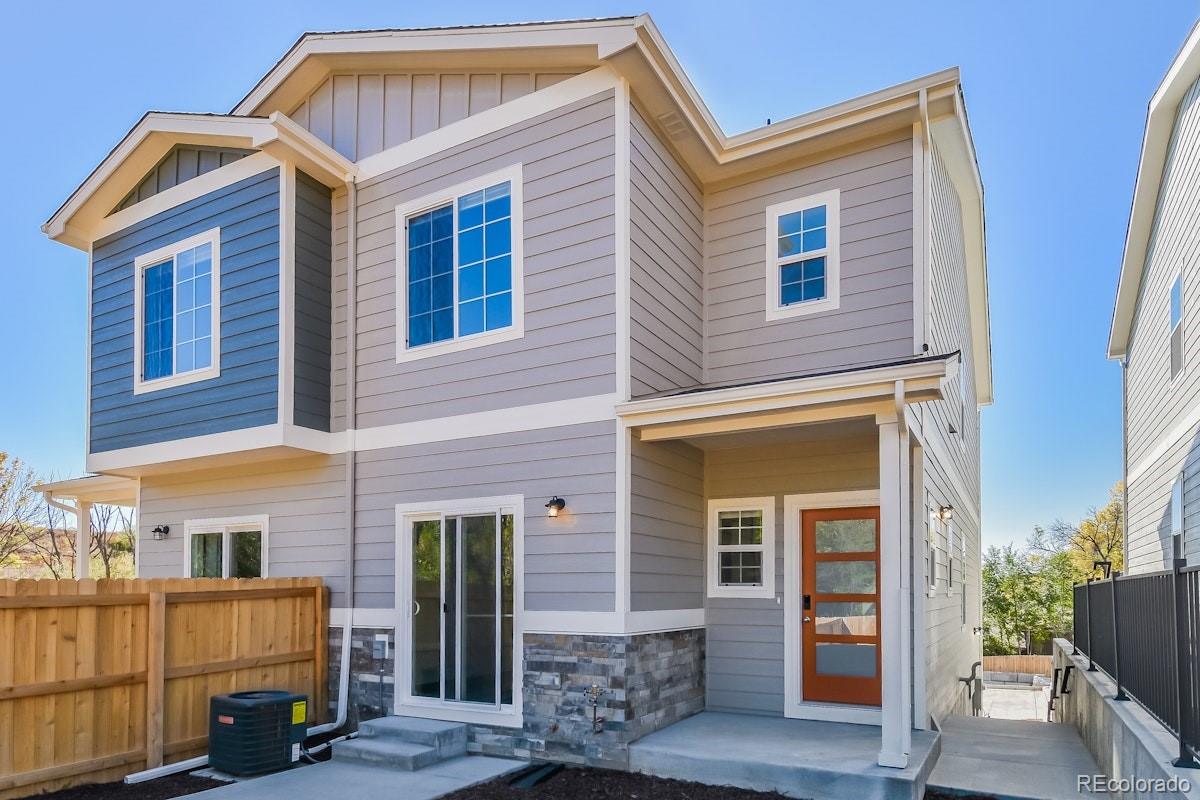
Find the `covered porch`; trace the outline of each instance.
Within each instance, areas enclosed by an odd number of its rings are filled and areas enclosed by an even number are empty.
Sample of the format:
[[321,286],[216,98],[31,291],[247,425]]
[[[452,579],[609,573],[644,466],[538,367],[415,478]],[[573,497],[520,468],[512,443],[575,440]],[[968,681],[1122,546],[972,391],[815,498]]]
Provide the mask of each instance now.
[[[91,509],[97,505],[110,505],[136,509],[138,502],[138,480],[126,477],[111,475],[91,475],[78,478],[37,485],[33,489],[41,493],[46,503],[75,517],[76,527],[75,552],[87,554],[90,548]],[[90,558],[78,556],[75,560],[75,579],[89,578],[90,568]]]

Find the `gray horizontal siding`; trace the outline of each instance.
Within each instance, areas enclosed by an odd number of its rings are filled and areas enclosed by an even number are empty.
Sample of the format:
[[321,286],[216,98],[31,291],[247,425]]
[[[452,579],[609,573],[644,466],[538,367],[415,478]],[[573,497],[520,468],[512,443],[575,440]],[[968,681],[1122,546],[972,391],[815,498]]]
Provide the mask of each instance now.
[[[884,362],[913,355],[912,258],[912,141],[908,137],[810,166],[789,170],[710,193],[705,198],[707,330],[707,383],[716,384],[786,376],[814,370]],[[836,188],[841,190],[841,269],[840,306],[837,310],[766,323],[764,271],[765,209],[773,204]]]
[[[706,474],[709,497],[714,499],[774,495],[776,499],[776,595],[782,597],[784,583],[783,496],[788,494],[871,489],[879,487],[878,437],[857,435],[849,438],[839,436],[798,443],[710,451],[706,453]],[[706,671],[707,709],[782,716],[784,708],[784,606],[774,599],[706,598],[707,642]]]
[[244,149],[191,146],[175,146],[161,160],[117,206],[114,211],[119,211],[174,186],[241,159],[254,151]]
[[[366,182],[358,190],[357,256],[358,426],[366,427],[609,393],[615,390],[615,296],[614,105],[611,91],[483,137]],[[397,364],[395,206],[517,163],[524,166],[524,263],[525,329],[523,338]],[[339,202],[335,222],[337,309],[335,313],[335,395],[342,403],[345,355],[344,291],[345,215]]]
[[630,183],[630,333],[631,389],[633,397],[697,386],[703,382],[704,343],[703,208],[702,192],[634,106],[631,112]]
[[[274,168],[161,213],[95,243],[92,256],[91,385],[91,453],[246,428],[276,422],[278,401],[279,171]],[[221,335],[220,377],[134,396],[134,362],[134,261],[137,256],[212,228],[221,227]]]
[[571,76],[576,70],[546,70],[537,72],[405,73],[356,73],[335,75],[324,81],[291,112],[290,117],[349,159],[359,160],[475,114],[551,85]]
[[[361,452],[357,456],[356,547],[356,607],[394,607],[396,542],[395,505],[516,494],[525,495],[524,566],[525,609],[532,611],[614,611],[615,583],[615,423],[606,422]],[[555,519],[547,518],[544,505],[555,493],[568,501],[567,513]]]
[[294,424],[329,432],[331,407],[332,309],[331,239],[332,225],[331,197],[329,189],[300,171],[296,171],[295,280]]
[[631,611],[702,608],[704,594],[704,516],[704,453],[683,442],[644,443],[634,436],[631,453]]

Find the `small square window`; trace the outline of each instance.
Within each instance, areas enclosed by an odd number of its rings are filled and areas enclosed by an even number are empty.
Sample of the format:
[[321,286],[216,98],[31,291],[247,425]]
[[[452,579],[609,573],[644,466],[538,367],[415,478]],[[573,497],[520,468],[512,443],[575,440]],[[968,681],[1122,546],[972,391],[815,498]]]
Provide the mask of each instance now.
[[709,501],[709,597],[774,597],[774,497]]
[[834,190],[809,197],[773,205],[767,209],[767,319],[772,320],[835,309],[839,304],[839,192]]

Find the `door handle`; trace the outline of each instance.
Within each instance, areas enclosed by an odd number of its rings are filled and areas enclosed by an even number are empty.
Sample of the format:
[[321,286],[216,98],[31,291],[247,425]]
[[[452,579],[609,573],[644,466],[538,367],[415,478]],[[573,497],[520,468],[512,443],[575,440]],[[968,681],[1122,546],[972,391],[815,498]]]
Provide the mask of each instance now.
[[810,617],[806,615],[806,616],[803,617],[803,623],[807,623],[811,622],[811,617]]

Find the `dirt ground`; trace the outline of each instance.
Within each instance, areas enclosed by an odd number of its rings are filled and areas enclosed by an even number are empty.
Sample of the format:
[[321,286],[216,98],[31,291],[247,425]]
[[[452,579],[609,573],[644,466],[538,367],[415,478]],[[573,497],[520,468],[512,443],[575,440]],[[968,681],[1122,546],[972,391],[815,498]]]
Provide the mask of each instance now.
[[129,785],[119,782],[87,785],[45,794],[36,795],[37,800],[168,800],[223,785],[221,782],[205,778],[191,776],[187,774],[177,774],[151,781]]
[[696,783],[658,778],[641,774],[597,769],[574,768],[563,770],[535,787],[527,789],[514,788],[504,779],[471,787],[445,796],[442,800],[786,800],[782,795],[725,787],[717,787]]

